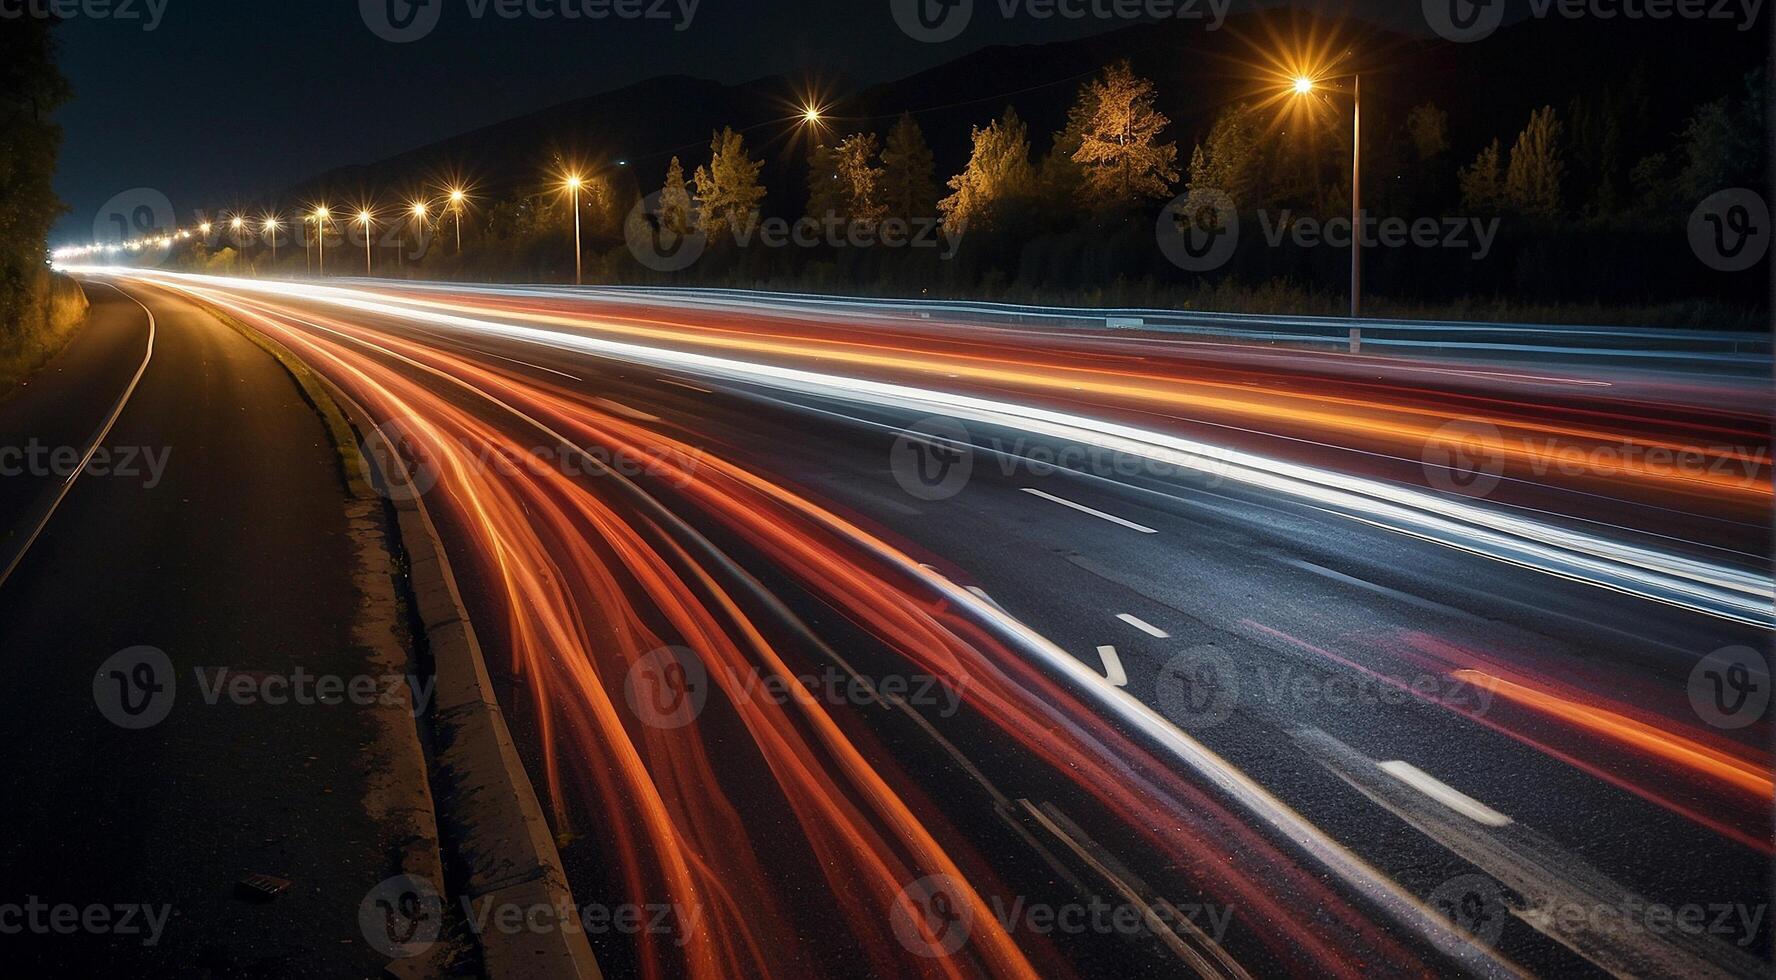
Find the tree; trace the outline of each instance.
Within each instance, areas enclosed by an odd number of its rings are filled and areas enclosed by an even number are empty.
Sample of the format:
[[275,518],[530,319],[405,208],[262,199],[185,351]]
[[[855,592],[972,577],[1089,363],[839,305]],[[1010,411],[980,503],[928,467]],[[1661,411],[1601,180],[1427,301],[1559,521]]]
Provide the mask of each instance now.
[[1193,150],[1187,187],[1192,193],[1210,190],[1225,192],[1240,208],[1256,208],[1265,205],[1267,176],[1259,139],[1259,129],[1253,109],[1242,103],[1223,110],[1217,117],[1205,139]]
[[55,109],[67,100],[71,90],[55,64],[56,45],[50,32],[56,21],[49,18],[27,17],[9,22],[0,32],[0,342],[11,332],[21,337],[44,320],[49,288],[44,260],[49,230],[63,209],[52,187],[62,130],[50,118]]
[[1562,127],[1553,108],[1546,106],[1531,115],[1529,122],[1513,146],[1505,179],[1504,194],[1507,205],[1524,214],[1544,218],[1555,218],[1561,210],[1561,188],[1564,172],[1561,145]]
[[1097,103],[1093,87],[1089,82],[1082,86],[1074,104],[1069,110],[1067,122],[1063,129],[1054,134],[1052,147],[1041,163],[1038,175],[1038,190],[1046,205],[1054,211],[1064,213],[1075,208],[1082,201],[1086,169],[1074,158],[1084,145],[1085,133],[1096,113]]
[[878,139],[874,134],[854,134],[847,137],[836,147],[818,146],[811,157],[809,217],[819,219],[834,216],[849,222],[872,226],[879,223],[886,214],[886,208],[882,201],[883,168],[876,163],[881,151]]
[[936,216],[939,193],[935,173],[935,160],[921,129],[910,114],[903,114],[889,133],[882,154],[881,203],[888,215],[908,221]]
[[697,192],[701,230],[712,236],[725,231],[741,231],[750,229],[756,221],[766,192],[759,182],[762,161],[752,159],[746,153],[742,136],[729,128],[724,128],[721,133],[714,135],[711,146],[712,158],[708,167],[698,166],[693,179]]
[[1433,161],[1449,150],[1448,114],[1437,106],[1427,103],[1414,108],[1409,112],[1406,125],[1417,159],[1421,164]]
[[961,230],[973,222],[990,223],[1007,202],[1032,194],[1036,176],[1029,159],[1030,151],[1026,126],[1009,105],[1003,117],[983,129],[976,127],[972,129],[973,149],[967,168],[948,182],[953,193],[938,204],[946,228]]
[[692,228],[691,199],[679,158],[675,155],[671,159],[658,204],[659,229],[681,235],[688,234]]
[[1736,186],[1754,186],[1761,182],[1764,167],[1763,152],[1764,88],[1761,71],[1754,70],[1746,76],[1746,96],[1735,104],[1726,97],[1705,104],[1692,114],[1680,134],[1682,150],[1682,170],[1676,177],[1678,190],[1687,200],[1698,201],[1718,191]]
[[1464,209],[1474,214],[1483,214],[1497,211],[1504,202],[1504,180],[1502,158],[1502,144],[1495,138],[1492,143],[1482,150],[1472,165],[1460,172],[1459,181]]
[[1083,192],[1088,201],[1101,208],[1118,209],[1134,206],[1144,200],[1168,198],[1178,178],[1176,143],[1159,141],[1159,135],[1171,121],[1154,108],[1155,91],[1152,82],[1135,75],[1126,60],[1108,68],[1102,78],[1089,84],[1093,112],[1085,128],[1081,146],[1073,158],[1084,167]]

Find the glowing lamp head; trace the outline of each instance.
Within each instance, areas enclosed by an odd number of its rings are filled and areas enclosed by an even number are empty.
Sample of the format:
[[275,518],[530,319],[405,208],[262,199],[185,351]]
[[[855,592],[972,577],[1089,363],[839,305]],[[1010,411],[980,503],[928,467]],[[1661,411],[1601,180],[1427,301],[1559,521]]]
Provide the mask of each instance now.
[[449,191],[449,199],[452,204],[461,204],[466,198],[465,192],[459,189]]
[[1303,95],[1311,93],[1315,87],[1315,83],[1313,79],[1307,76],[1298,76],[1293,83],[1293,91],[1298,95]]
[[236,217],[231,220],[231,227],[238,230],[244,227],[245,223],[244,218]]
[[367,210],[361,210],[356,217],[358,221],[367,225],[372,221],[372,214]]
[[411,206],[411,212],[415,217],[422,218],[426,217],[428,213],[428,207],[423,203],[416,203]]
[[323,206],[316,209],[313,216],[318,220],[326,220],[330,215],[330,210],[326,207]]
[[212,223],[208,222],[204,222],[200,224],[200,231],[207,236],[212,230]]
[[583,185],[583,178],[578,175],[569,175],[566,180],[566,187],[570,190],[577,190]]

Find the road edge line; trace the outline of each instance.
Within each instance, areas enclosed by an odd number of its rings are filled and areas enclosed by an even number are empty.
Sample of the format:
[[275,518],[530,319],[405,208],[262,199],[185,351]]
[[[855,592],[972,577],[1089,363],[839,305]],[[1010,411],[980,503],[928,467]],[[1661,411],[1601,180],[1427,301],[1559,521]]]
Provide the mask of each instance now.
[[[503,717],[480,646],[435,525],[404,472],[385,467],[360,449],[361,441],[347,436],[344,445],[335,444],[351,490],[379,497],[363,477],[372,468],[387,486],[407,489],[387,501],[395,513],[394,542],[407,559],[408,586],[414,601],[412,613],[433,660],[432,759],[445,803],[435,804],[434,819],[450,830],[456,861],[466,873],[463,893],[475,921],[496,924],[498,908],[515,906],[527,912],[542,906],[556,916],[556,929],[470,929],[480,948],[484,973],[492,980],[570,977],[599,980],[603,977],[583,930],[572,927],[580,920],[551,829]],[[267,350],[287,369],[324,419],[332,408],[345,431],[327,422],[330,438],[381,431],[355,400],[276,341],[201,300],[199,305]],[[444,896],[443,882],[433,882]]]

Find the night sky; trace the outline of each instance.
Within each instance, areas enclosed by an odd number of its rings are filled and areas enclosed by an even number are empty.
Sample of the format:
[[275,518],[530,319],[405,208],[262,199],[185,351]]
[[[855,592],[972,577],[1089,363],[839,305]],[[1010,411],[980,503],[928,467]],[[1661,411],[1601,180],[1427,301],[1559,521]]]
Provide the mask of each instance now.
[[[392,44],[369,30],[358,0],[247,2],[236,0],[154,0],[164,14],[152,32],[143,0],[131,0],[141,17],[133,21],[74,18],[59,27],[62,67],[77,93],[58,116],[66,132],[56,190],[70,208],[52,235],[57,243],[89,240],[95,214],[112,195],[139,186],[164,191],[181,216],[220,200],[257,197],[334,166],[373,160],[510,117],[655,76],[682,73],[733,83],[776,74],[804,76],[842,87],[910,75],[989,44],[1042,42],[1125,26],[1125,21],[1003,19],[996,0],[976,0],[981,9],[961,38],[942,44],[917,43],[897,28],[887,0],[699,0],[688,30],[676,31],[671,20],[504,20],[478,0],[443,0],[439,23],[423,40]],[[1294,5],[1325,9],[1366,8],[1398,17],[1401,0],[1303,1]],[[690,0],[664,0],[671,15]]]

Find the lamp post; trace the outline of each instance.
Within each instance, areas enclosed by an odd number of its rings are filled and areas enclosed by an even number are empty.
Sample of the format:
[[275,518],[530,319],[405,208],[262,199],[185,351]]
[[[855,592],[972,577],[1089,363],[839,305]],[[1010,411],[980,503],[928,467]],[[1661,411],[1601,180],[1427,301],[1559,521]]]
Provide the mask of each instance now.
[[[1350,317],[1354,322],[1359,317],[1361,308],[1361,234],[1362,230],[1361,179],[1361,162],[1360,73],[1347,76],[1353,80],[1353,106],[1352,127],[1353,139],[1350,292]],[[1320,80],[1304,75],[1294,79],[1293,88],[1296,95],[1303,96],[1313,93]],[[1351,353],[1359,352],[1361,347],[1361,328],[1353,323],[1350,329],[1349,341]]]
[[263,227],[269,238],[273,271],[275,276],[277,246],[277,233],[281,226],[275,216],[270,216],[265,221]]
[[317,230],[318,275],[324,277],[325,273],[325,225],[330,213],[329,209],[324,205],[317,208],[314,214]]
[[241,271],[243,263],[244,247],[242,232],[246,222],[241,216],[236,216],[231,221],[231,226],[235,234],[237,253],[235,259],[236,270],[237,274]]
[[449,201],[455,218],[456,252],[460,257],[462,250],[461,225],[462,211],[466,198],[465,192],[460,189],[452,189],[449,193]]
[[364,237],[366,261],[366,273],[367,277],[373,276],[371,242],[373,216],[369,210],[365,209],[359,212],[357,219],[364,227]]
[[583,180],[581,176],[574,174],[568,176],[566,180],[566,186],[569,191],[574,215],[574,245],[576,272],[576,285],[583,285],[583,270],[581,250],[581,226],[579,204],[580,190],[583,184]]

